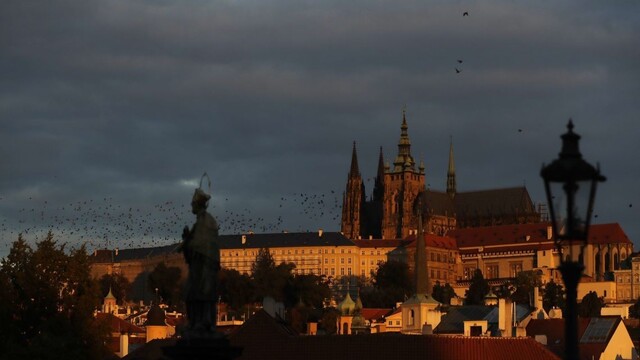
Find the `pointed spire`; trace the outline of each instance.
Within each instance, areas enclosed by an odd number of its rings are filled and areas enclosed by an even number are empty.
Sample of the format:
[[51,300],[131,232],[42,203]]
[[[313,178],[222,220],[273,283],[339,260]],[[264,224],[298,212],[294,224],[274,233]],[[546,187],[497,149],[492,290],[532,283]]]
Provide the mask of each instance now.
[[411,145],[408,134],[408,127],[406,119],[406,104],[402,111],[402,117],[401,134],[400,139],[398,145],[398,154],[394,162],[394,172],[399,172],[405,170],[403,169],[413,170],[414,164],[414,160],[410,153],[410,149]]
[[447,193],[451,198],[455,197],[456,191],[455,167],[454,161],[454,157],[452,137],[450,139],[450,143],[449,162],[447,176]]
[[383,149],[381,145],[380,147],[379,158],[378,162],[377,177],[381,179],[385,178],[384,177],[384,169],[385,167],[383,155]]
[[373,193],[373,200],[376,201],[382,202],[384,197],[384,182],[385,166],[383,156],[383,151],[381,146],[380,151],[378,162],[377,177],[376,175]]
[[349,176],[350,177],[359,177],[360,175],[357,157],[356,143],[354,140],[353,145],[352,155],[351,166]]
[[105,297],[105,299],[115,299],[115,296],[113,295],[111,286],[110,285],[109,290],[108,294]]

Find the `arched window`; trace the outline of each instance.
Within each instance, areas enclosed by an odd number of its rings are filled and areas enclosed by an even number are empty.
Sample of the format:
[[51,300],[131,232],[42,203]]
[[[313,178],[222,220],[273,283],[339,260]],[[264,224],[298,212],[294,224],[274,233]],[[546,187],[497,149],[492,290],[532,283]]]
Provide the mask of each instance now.
[[349,332],[348,323],[346,322],[344,323],[343,324],[343,332],[341,332],[345,335],[349,334]]
[[412,308],[409,312],[409,314],[408,325],[410,326],[414,325],[415,321],[415,313],[413,309]]

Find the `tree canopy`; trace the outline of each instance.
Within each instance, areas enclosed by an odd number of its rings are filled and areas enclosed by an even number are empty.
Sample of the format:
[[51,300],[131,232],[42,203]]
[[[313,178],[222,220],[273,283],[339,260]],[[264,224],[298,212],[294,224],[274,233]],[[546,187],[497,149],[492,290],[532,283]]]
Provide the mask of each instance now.
[[0,269],[0,280],[3,290],[0,294],[0,321],[5,325],[0,327],[0,358],[15,359],[19,358],[40,359],[76,359],[101,358],[107,353],[103,344],[107,333],[104,324],[99,323],[93,316],[93,312],[101,302],[99,283],[90,276],[89,257],[84,247],[67,251],[64,244],[58,244],[50,231],[45,239],[36,243],[35,251],[21,236],[13,243],[9,254],[2,262]]
[[543,290],[543,307],[545,311],[549,312],[552,308],[556,307],[564,310],[565,304],[564,294],[565,294],[564,288],[559,284],[558,284],[553,281],[549,281],[545,286]]
[[484,278],[482,273],[480,269],[476,269],[472,278],[469,288],[466,293],[465,304],[468,305],[484,305],[484,297],[490,292],[490,287],[488,283]]
[[532,304],[533,300],[534,288],[542,286],[540,275],[537,271],[522,271],[517,274],[517,276],[511,281],[514,291],[511,295],[511,300],[516,303],[523,304]]
[[148,276],[148,288],[155,294],[157,288],[157,293],[160,297],[162,302],[167,304],[170,306],[178,306],[183,300],[182,292],[181,269],[177,267],[167,267],[164,263],[160,262]]
[[597,317],[601,315],[601,309],[604,305],[603,299],[599,298],[595,291],[591,291],[583,297],[579,305],[578,310],[578,315],[581,317]]
[[436,300],[446,305],[450,305],[451,299],[455,296],[455,292],[452,286],[448,283],[441,285],[439,281],[437,281],[433,287],[432,293],[432,297]]
[[382,307],[384,308],[395,307],[396,303],[402,302],[414,294],[415,289],[409,269],[406,263],[394,260],[380,263],[376,271],[372,273],[371,286],[365,286],[361,288],[361,292],[362,302],[365,307]]
[[112,293],[116,298],[118,304],[123,304],[126,300],[130,292],[132,286],[128,279],[121,274],[104,274],[99,280],[100,287],[102,296],[106,296],[110,289]]

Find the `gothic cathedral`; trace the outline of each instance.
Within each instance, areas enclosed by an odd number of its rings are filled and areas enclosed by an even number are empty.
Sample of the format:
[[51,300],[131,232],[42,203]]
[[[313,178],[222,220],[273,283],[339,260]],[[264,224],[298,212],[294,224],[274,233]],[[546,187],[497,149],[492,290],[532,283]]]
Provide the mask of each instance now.
[[454,228],[541,222],[540,210],[536,210],[525,187],[519,187],[458,193],[456,189],[455,167],[453,157],[453,144],[450,145],[446,192],[435,191],[425,188],[425,167],[422,161],[418,167],[412,155],[405,110],[403,109],[400,139],[398,145],[398,152],[392,167],[384,162],[382,148],[380,150],[377,173],[371,198],[367,201],[364,184],[360,173],[355,141],[353,145],[351,165],[343,198],[341,232],[349,238],[401,239],[415,233],[417,226],[417,220],[413,207],[415,199],[421,192],[425,192],[426,205],[422,212],[425,232],[443,235]]

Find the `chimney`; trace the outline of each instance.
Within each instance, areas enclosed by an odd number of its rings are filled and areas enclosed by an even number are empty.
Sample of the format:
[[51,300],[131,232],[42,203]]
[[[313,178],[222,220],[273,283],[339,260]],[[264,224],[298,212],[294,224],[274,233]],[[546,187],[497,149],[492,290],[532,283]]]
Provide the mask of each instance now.
[[540,291],[539,287],[535,287],[534,290],[534,307],[539,310],[543,308],[543,305],[542,296],[540,296]]
[[547,226],[547,240],[551,240],[553,236],[552,226]]
[[369,235],[369,240],[372,240],[373,238],[373,236],[371,235]]
[[505,299],[501,298],[498,302],[498,326],[502,337],[511,337],[513,330],[513,302],[509,299]]
[[319,229],[318,232],[318,236],[321,237],[323,236],[323,229]]
[[115,248],[115,256],[118,256],[119,249],[117,248]]
[[120,350],[120,357],[124,357],[128,355],[129,347],[129,343],[128,334],[123,332],[120,336],[120,340],[119,344]]
[[243,234],[241,238],[241,243],[242,245],[246,244],[246,235]]

